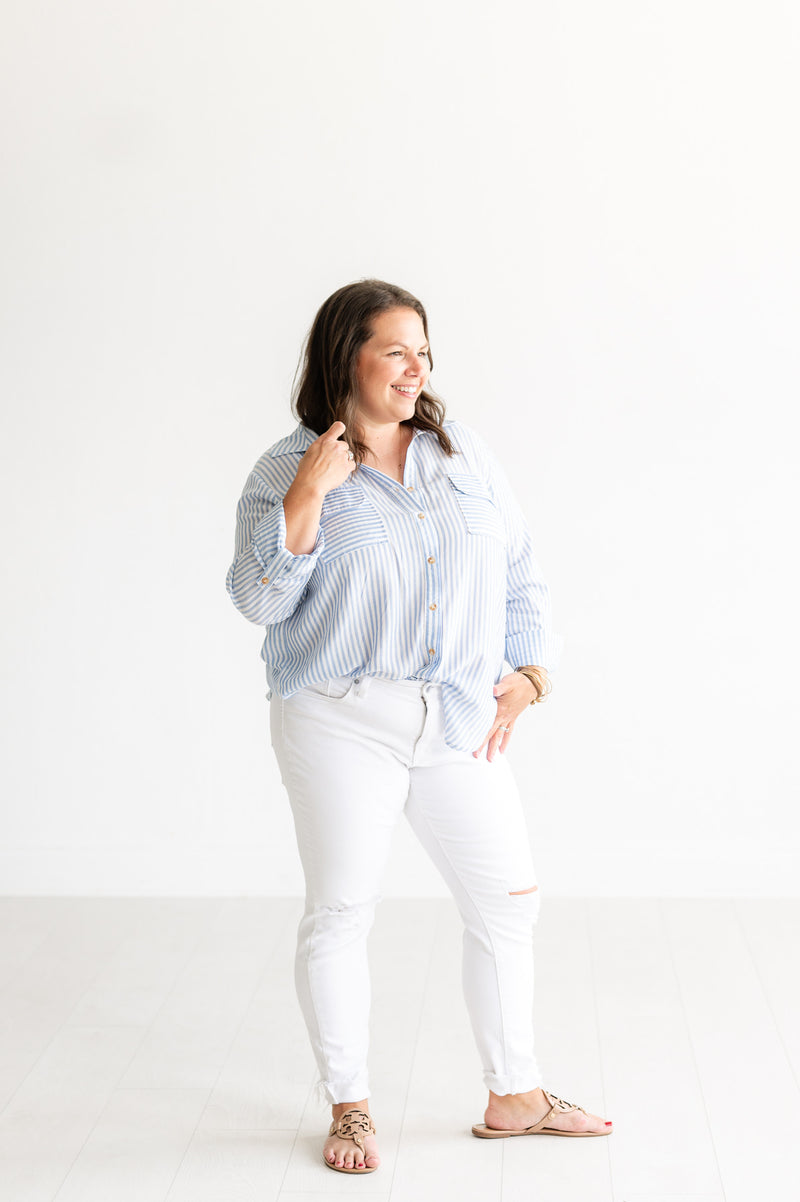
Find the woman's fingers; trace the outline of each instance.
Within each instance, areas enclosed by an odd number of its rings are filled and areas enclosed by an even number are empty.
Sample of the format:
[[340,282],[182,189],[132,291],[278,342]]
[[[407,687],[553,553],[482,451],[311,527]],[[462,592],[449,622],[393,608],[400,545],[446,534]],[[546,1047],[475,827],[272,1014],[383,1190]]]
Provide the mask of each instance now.
[[502,719],[499,715],[480,747],[472,753],[474,758],[479,758],[484,749],[487,748],[487,758],[491,763],[497,751],[504,752],[513,731],[513,726],[508,719]]
[[298,466],[298,474],[311,487],[326,493],[344,482],[356,466],[347,443],[339,438],[346,430],[345,423],[337,421],[308,447]]
[[488,742],[487,751],[487,759],[492,762],[497,752],[504,753],[511,731],[511,726],[504,724],[496,726]]
[[511,673],[500,680],[493,688],[493,695],[497,705],[497,712],[491,728],[478,749],[472,753],[475,758],[479,757],[486,747],[487,758],[492,761],[497,751],[504,752],[508,746],[516,718],[529,707],[531,696],[531,683],[518,673]]

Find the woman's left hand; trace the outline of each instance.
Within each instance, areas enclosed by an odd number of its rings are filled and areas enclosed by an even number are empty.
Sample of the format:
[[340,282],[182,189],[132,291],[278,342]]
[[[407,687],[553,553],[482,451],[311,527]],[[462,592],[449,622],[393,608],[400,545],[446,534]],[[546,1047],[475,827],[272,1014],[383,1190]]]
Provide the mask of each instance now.
[[491,762],[498,750],[502,753],[506,750],[517,718],[530,705],[535,693],[534,685],[521,673],[514,672],[504,677],[493,687],[493,694],[497,702],[497,713],[491,728],[480,747],[471,754],[478,759],[485,746],[487,749],[487,759]]

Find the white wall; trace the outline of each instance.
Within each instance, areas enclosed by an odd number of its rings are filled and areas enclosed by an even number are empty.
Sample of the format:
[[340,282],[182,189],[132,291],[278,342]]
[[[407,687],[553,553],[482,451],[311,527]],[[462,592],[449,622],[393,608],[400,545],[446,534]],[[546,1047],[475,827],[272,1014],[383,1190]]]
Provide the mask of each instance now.
[[[4,98],[2,438],[4,791],[0,891],[10,893],[281,893],[301,890],[291,827],[268,743],[259,632],[235,613],[224,592],[238,491],[261,450],[291,428],[287,398],[301,340],[319,303],[341,283],[374,274],[415,290],[429,308],[438,385],[452,415],[477,426],[504,459],[529,516],[566,647],[553,698],[528,715],[512,755],[527,800],[541,889],[552,894],[797,894],[798,882],[796,439],[798,295],[797,6],[768,0],[445,2],[135,0],[5,0],[0,69]],[[438,880],[404,830],[393,858],[387,894],[439,892]]]

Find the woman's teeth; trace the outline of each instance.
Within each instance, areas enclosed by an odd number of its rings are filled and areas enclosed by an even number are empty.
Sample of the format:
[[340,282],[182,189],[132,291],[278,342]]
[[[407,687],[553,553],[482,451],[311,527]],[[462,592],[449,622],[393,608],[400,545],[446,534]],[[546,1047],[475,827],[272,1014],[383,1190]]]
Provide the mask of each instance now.
[[402,394],[408,396],[415,396],[418,390],[416,386],[413,387],[391,386],[396,390]]

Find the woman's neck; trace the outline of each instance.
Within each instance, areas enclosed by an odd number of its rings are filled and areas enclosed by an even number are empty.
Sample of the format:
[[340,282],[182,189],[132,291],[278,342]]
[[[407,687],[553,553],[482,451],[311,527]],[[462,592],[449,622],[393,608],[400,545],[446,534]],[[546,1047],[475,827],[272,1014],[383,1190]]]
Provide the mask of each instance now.
[[362,439],[369,448],[365,461],[367,465],[373,467],[392,478],[402,482],[407,450],[413,436],[413,428],[399,423],[390,427],[381,427],[363,432]]

